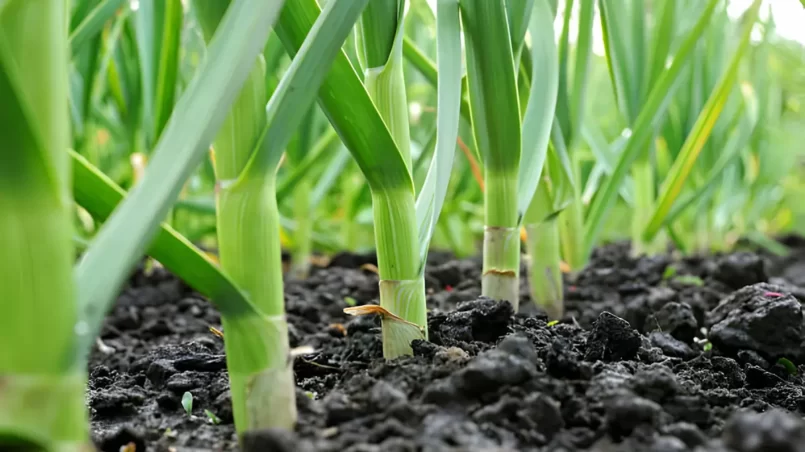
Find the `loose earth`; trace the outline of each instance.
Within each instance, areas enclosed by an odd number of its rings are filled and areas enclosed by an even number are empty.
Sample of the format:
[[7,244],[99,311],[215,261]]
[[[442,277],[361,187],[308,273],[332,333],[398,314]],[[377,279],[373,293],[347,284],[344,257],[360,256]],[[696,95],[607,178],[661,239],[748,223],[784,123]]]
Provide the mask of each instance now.
[[[285,282],[291,346],[311,345],[316,352],[295,359],[299,420],[296,432],[265,431],[247,438],[243,447],[250,450],[367,452],[372,451],[671,451],[805,452],[805,378],[805,314],[805,240],[785,238],[793,253],[785,259],[754,251],[684,258],[665,256],[630,258],[628,245],[614,244],[597,249],[587,269],[565,280],[566,314],[560,323],[551,322],[531,301],[522,267],[521,312],[515,315],[510,304],[480,297],[481,261],[432,253],[427,273],[430,342],[414,342],[414,357],[383,361],[378,318],[346,316],[342,309],[354,304],[378,303],[378,278],[362,264],[377,263],[373,255],[340,254],[325,268],[314,267],[308,280]],[[135,452],[237,450],[229,395],[223,343],[209,328],[221,328],[220,316],[203,297],[163,269],[146,272],[141,268],[134,272],[105,322],[100,343],[91,355],[88,399],[94,443],[100,450],[117,452],[133,443]],[[192,394],[192,407],[187,414],[187,394]]]

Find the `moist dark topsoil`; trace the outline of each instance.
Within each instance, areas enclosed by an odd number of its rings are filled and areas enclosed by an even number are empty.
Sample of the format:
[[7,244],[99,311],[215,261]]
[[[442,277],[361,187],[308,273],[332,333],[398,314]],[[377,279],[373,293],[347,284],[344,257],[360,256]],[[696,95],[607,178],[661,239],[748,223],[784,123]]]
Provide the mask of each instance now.
[[[433,253],[427,273],[430,342],[414,342],[415,356],[384,362],[377,317],[348,317],[342,310],[351,304],[377,303],[378,276],[360,267],[375,257],[346,254],[336,256],[326,268],[314,268],[308,280],[286,282],[285,293],[292,346],[312,345],[316,352],[295,359],[299,421],[296,433],[266,431],[247,439],[251,450],[274,451],[633,451],[805,451],[805,378],[805,317],[800,303],[805,299],[805,242],[788,238],[795,251],[785,260],[751,251],[682,259],[671,255],[632,259],[627,245],[617,244],[597,249],[588,268],[565,281],[567,313],[561,323],[552,323],[531,303],[523,270],[520,313],[514,315],[510,304],[480,297],[480,259],[457,260],[445,254]],[[203,297],[162,269],[148,274],[136,270],[105,322],[101,345],[92,352],[88,398],[94,442],[101,450],[117,452],[132,442],[137,451],[237,450],[231,410],[223,343],[209,328],[221,328],[219,315]],[[192,393],[192,415],[185,412],[181,399],[186,392]]]

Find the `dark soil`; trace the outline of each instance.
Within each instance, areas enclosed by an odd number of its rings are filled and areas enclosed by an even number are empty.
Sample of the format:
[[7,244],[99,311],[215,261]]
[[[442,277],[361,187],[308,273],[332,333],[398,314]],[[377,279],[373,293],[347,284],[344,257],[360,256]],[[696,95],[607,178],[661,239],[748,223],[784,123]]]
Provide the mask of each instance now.
[[[375,258],[345,254],[335,258],[328,268],[315,268],[307,281],[287,281],[285,290],[292,346],[311,345],[316,353],[295,359],[300,419],[296,433],[264,432],[248,439],[252,451],[574,451],[805,451],[805,378],[805,319],[801,303],[805,298],[805,253],[799,250],[785,260],[750,252],[682,259],[667,256],[631,259],[625,245],[613,245],[597,250],[588,269],[566,282],[567,312],[562,322],[553,325],[530,301],[523,278],[520,314],[512,315],[511,305],[480,298],[480,260],[454,260],[443,254],[433,255],[427,273],[430,342],[414,342],[415,356],[389,362],[383,361],[377,318],[345,316],[346,302],[377,303],[377,276],[359,267]],[[106,321],[101,341],[91,357],[89,401],[94,441],[102,450],[119,452],[120,447],[134,442],[137,451],[236,450],[222,341],[208,327],[220,328],[220,317],[204,298],[161,269],[147,276],[136,271]],[[193,394],[192,415],[185,412],[181,399],[186,392]]]

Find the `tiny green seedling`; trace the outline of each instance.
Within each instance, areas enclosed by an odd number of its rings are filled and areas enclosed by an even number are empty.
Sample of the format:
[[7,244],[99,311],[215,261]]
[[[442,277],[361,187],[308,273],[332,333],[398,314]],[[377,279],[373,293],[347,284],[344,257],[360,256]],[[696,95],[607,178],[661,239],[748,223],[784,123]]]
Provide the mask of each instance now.
[[204,412],[207,417],[211,423],[215,425],[219,425],[221,423],[221,419],[208,409],[204,409]]
[[344,302],[349,306],[352,307],[356,306],[357,302],[354,298],[348,296],[344,298]]
[[678,271],[675,265],[670,265],[665,268],[663,275],[663,280],[668,280],[672,278],[676,275]]
[[710,342],[708,341],[704,344],[704,348],[703,348],[705,352],[712,350],[713,346],[714,345]]
[[693,275],[682,275],[677,277],[673,278],[673,281],[685,285],[689,285],[696,286],[700,287],[704,285],[704,281],[700,277]]
[[549,321],[547,324],[548,327],[552,327],[558,324],[560,322],[557,320],[551,320],[553,321]]
[[189,392],[185,392],[182,397],[181,404],[185,411],[188,415],[192,415],[193,403],[193,397],[191,393]]
[[788,374],[793,375],[791,376],[797,375],[797,368],[793,363],[793,362],[786,358],[783,357],[778,359],[777,363],[785,368]]

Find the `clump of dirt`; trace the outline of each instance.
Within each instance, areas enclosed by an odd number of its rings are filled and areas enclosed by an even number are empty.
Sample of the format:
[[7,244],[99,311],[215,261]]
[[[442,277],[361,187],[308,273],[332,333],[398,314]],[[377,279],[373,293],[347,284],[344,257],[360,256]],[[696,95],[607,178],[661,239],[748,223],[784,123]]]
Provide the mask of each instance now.
[[[299,423],[295,432],[259,431],[243,439],[246,451],[441,451],[445,450],[546,451],[805,451],[803,378],[805,323],[801,306],[805,276],[792,269],[805,268],[805,258],[780,260],[747,251],[716,256],[631,258],[627,245],[615,244],[596,250],[589,267],[565,283],[567,315],[556,325],[531,303],[523,271],[521,312],[515,315],[510,304],[480,297],[480,259],[457,260],[441,252],[431,255],[427,276],[430,342],[414,341],[414,357],[383,361],[378,318],[345,316],[343,309],[352,304],[377,303],[378,279],[364,264],[377,262],[375,256],[342,253],[303,281],[287,281],[285,290],[292,346],[311,345],[316,352],[295,359]],[[147,276],[140,268],[132,277],[106,320],[101,337],[104,346],[93,351],[90,363],[89,401],[93,437],[100,450],[116,452],[131,442],[141,450],[237,450],[222,341],[208,327],[220,328],[220,317],[205,299],[160,268]],[[189,415],[181,402],[188,392],[194,401]]]

